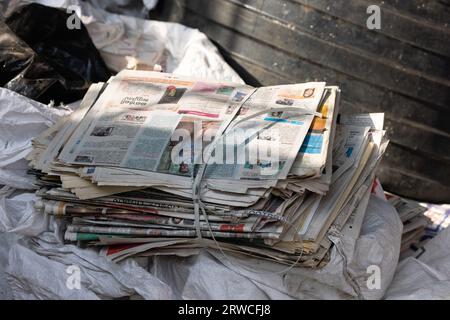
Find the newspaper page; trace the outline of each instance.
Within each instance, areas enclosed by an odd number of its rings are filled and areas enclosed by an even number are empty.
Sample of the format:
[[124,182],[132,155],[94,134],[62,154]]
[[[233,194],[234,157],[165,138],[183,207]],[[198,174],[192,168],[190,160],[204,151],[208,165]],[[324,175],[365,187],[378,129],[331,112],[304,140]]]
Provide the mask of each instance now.
[[339,122],[340,124],[358,126],[370,127],[372,131],[373,130],[383,130],[384,122],[384,113],[367,113],[363,114],[344,114],[340,115],[340,119]]
[[[251,87],[239,84],[234,84],[198,81],[173,75],[153,72],[123,71],[111,81],[99,100],[85,117],[61,153],[59,159],[65,163],[86,166],[109,166],[192,176],[196,154],[191,147],[201,149],[203,131],[211,128],[217,130],[228,124],[235,115],[241,102],[253,91]],[[171,162],[175,146],[184,151],[185,162],[175,163]]]
[[262,179],[273,180],[286,178],[309,129],[317,110],[325,89],[325,83],[309,83],[258,88],[240,109],[235,120],[231,124],[224,136],[221,146],[225,145],[224,149],[228,150],[230,145],[235,148],[234,153],[238,158],[233,166],[228,163],[223,165],[214,164],[208,166],[206,177],[216,179]]
[[[111,81],[99,99],[82,121],[60,154],[59,160],[67,164],[94,167],[115,167],[193,177],[195,164],[207,162],[208,166],[206,177],[213,179],[279,179],[287,176],[308,131],[324,93],[325,83],[309,83],[259,88],[255,91],[252,87],[236,84],[199,81],[184,77],[152,72],[123,71]],[[232,127],[222,138],[225,143],[214,144],[214,153],[208,147],[228,126]],[[231,135],[231,158],[227,153]],[[210,164],[210,155],[214,155],[214,161]],[[238,136],[245,139],[236,142]]]
[[291,169],[290,174],[302,177],[315,177],[320,175],[324,168],[326,163],[331,158],[327,158],[329,151],[330,141],[332,138],[332,127],[336,123],[337,111],[336,112],[338,95],[339,92],[337,87],[326,87],[327,96],[320,110],[322,114],[322,118],[314,118],[312,125],[310,129]]

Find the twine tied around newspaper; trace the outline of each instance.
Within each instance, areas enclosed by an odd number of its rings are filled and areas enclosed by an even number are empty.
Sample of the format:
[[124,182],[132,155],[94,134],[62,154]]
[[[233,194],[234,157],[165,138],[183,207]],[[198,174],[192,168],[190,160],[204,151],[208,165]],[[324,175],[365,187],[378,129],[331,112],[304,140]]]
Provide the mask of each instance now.
[[[234,123],[233,120],[217,134],[211,144],[209,145],[206,153],[207,157],[200,166],[194,178],[192,190],[192,196],[194,208],[195,227],[197,238],[202,240],[202,236],[200,224],[200,210],[205,221],[212,238],[217,247],[226,260],[233,266],[233,263],[227,256],[215,237],[209,222],[206,211],[213,211],[213,209],[208,209],[201,200],[201,186],[207,165],[218,142],[222,139],[237,126],[242,123],[249,120],[262,115],[273,112],[295,112],[296,116],[301,115],[313,115],[322,119],[322,115],[321,113],[297,107],[285,107],[277,107],[266,109],[245,117]],[[294,228],[297,238],[299,229],[286,219],[270,212],[250,209],[245,211],[249,215],[254,215],[266,217],[277,220],[293,228]],[[277,272],[256,272],[257,273],[268,274],[282,274],[286,273],[296,266],[303,254],[303,247],[296,261],[289,266],[289,267]],[[235,117],[244,104],[249,100],[258,89],[256,87],[239,105],[235,114]],[[254,274],[255,270],[251,270]],[[301,238],[298,239],[302,242]]]

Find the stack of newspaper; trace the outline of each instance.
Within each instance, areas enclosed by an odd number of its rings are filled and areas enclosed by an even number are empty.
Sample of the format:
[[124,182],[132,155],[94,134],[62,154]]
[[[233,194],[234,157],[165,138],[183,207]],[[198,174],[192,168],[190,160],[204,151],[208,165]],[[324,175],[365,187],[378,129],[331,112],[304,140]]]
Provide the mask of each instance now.
[[401,254],[404,254],[411,249],[415,251],[424,245],[422,242],[423,238],[429,238],[425,236],[427,227],[431,226],[432,221],[423,214],[429,209],[424,205],[422,205],[418,202],[413,200],[402,198],[393,194],[387,193],[386,196],[389,201],[396,209],[403,224],[403,229],[401,247]]
[[79,108],[34,139],[34,150],[27,158],[41,188],[37,193],[41,200],[35,206],[47,214],[62,218],[65,226],[64,239],[85,246],[103,246],[111,259],[118,261],[127,257],[172,254],[183,256],[194,254],[203,248],[219,249],[223,254],[243,254],[276,261],[287,265],[320,266],[327,262],[333,238],[341,232],[350,221],[363,221],[375,169],[387,145],[383,129],[383,114],[338,115],[339,89],[319,82],[256,88],[240,84],[205,81],[168,74],[144,71],[122,71],[107,83],[93,85],[84,98]]

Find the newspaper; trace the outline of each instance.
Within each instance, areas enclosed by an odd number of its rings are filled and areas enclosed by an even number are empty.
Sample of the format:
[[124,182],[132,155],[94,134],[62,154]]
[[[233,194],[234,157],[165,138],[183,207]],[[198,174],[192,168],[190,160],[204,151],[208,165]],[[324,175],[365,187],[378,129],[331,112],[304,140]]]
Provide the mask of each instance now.
[[403,224],[403,229],[400,252],[401,254],[401,260],[409,256],[415,256],[421,253],[423,247],[431,237],[427,236],[427,228],[432,225],[431,219],[425,215],[428,207],[413,200],[403,198],[393,194],[386,194],[388,201],[395,207]]
[[330,141],[334,136],[334,132],[336,119],[338,112],[338,105],[340,90],[336,87],[326,87],[326,97],[320,108],[322,116],[321,118],[315,118],[303,144],[299,151],[290,173],[300,177],[307,177],[314,178],[321,175],[327,162],[332,160],[328,156],[331,152],[331,148],[334,144]]
[[64,240],[84,246],[103,247],[106,257],[118,261],[133,256],[146,256],[162,254],[191,255],[206,247],[230,254],[237,254],[275,261],[281,264],[309,267],[320,267],[327,263],[332,242],[329,236],[336,235],[349,222],[361,226],[375,170],[388,143],[383,134],[383,114],[339,115],[339,88],[316,82],[257,88],[235,83],[213,82],[168,74],[144,71],[123,71],[106,83],[92,86],[83,100],[79,109],[33,140],[33,151],[27,158],[30,162],[30,172],[36,176],[38,185],[36,209],[63,221]]
[[[262,175],[268,179],[286,177],[311,123],[324,90],[324,83],[312,83],[261,88],[255,91],[252,87],[233,84],[205,82],[160,73],[123,71],[110,82],[101,97],[89,111],[64,147],[58,159],[65,164],[89,166],[106,166],[140,170],[192,177],[194,165],[202,162],[203,154],[214,136],[226,129],[234,118],[232,132],[225,132],[226,141],[232,140],[232,147],[236,147],[234,140],[240,138],[244,140],[250,135],[257,134],[257,138],[243,144],[242,154],[250,152],[254,149],[264,147],[278,152],[279,164],[273,175]],[[207,177],[216,179],[225,178],[260,178],[265,165],[271,166],[271,162],[265,163],[261,156],[261,165],[254,165],[244,160],[242,164],[236,165],[223,157],[218,159],[219,147],[215,147],[216,161],[208,168]],[[289,106],[290,112],[276,111],[264,114],[239,124],[242,119],[278,106]],[[173,162],[171,156],[175,152],[174,147],[185,153],[177,163]],[[310,111],[311,114],[296,116],[295,108]],[[183,139],[183,143],[179,144],[178,136]]]

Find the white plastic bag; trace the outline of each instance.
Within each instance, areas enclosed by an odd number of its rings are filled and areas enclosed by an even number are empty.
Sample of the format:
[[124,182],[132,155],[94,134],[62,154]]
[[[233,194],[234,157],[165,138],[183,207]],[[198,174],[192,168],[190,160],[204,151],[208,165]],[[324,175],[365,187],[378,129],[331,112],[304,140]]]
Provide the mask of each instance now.
[[54,123],[61,116],[68,114],[67,110],[50,107],[25,97],[7,89],[0,88],[0,146],[1,150],[0,155],[0,185],[7,185],[15,188],[24,189],[33,189],[33,179],[26,175],[27,163],[24,158],[31,150],[31,139],[35,137]]
[[[6,272],[6,278],[10,284],[15,299],[108,299],[113,298],[128,297],[136,295],[146,299],[172,299],[172,292],[170,288],[138,265],[134,260],[130,259],[118,264],[112,262],[98,255],[97,251],[90,249],[82,249],[75,246],[62,244],[53,233],[47,232],[35,238],[20,241],[9,250],[9,262]],[[76,285],[79,279],[79,286]]]
[[408,258],[402,261],[398,266],[397,271],[391,285],[388,290],[385,297],[387,299],[425,299],[429,300],[434,299],[450,299],[450,229],[448,228],[441,232],[424,246],[425,252],[418,258]]
[[0,189],[0,232],[6,232],[26,236],[36,236],[45,231],[48,230],[49,220],[46,216],[36,213],[33,205],[36,198],[34,193],[16,191],[9,187],[5,186]]

